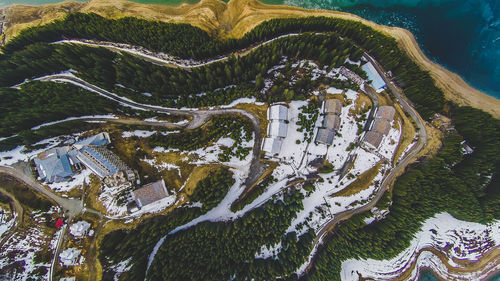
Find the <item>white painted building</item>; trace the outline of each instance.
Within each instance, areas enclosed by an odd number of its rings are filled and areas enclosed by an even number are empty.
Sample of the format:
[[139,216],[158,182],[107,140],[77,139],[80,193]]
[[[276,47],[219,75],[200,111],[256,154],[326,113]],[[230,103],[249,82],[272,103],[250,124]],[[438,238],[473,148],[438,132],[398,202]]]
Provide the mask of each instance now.
[[267,155],[272,156],[276,155],[277,153],[278,155],[281,150],[282,142],[282,140],[278,138],[265,138],[263,142],[263,145],[262,149]]
[[273,105],[269,108],[268,115],[268,120],[272,121],[277,120],[281,121],[288,120],[288,108],[283,105],[277,104],[278,105]]
[[273,137],[281,137],[283,138],[287,136],[287,124],[283,123],[285,122],[277,121],[273,121],[269,124],[268,129],[268,136]]

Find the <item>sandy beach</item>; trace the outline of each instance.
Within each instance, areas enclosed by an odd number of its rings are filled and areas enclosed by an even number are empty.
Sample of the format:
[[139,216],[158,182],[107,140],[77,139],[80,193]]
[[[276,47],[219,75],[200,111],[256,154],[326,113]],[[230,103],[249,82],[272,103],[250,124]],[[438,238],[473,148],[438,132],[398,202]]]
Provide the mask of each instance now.
[[22,5],[14,5],[6,8],[5,36],[7,41],[18,33],[23,28],[47,23],[55,19],[59,19],[69,12],[93,12],[109,18],[118,18],[128,16],[134,16],[146,19],[163,21],[188,23],[201,28],[213,35],[222,39],[227,38],[239,38],[262,22],[273,18],[319,16],[335,17],[359,21],[394,37],[402,48],[424,69],[430,72],[436,83],[444,92],[447,98],[461,105],[469,105],[483,110],[490,113],[497,118],[500,118],[500,100],[486,94],[469,86],[461,77],[428,59],[419,47],[413,35],[405,29],[383,26],[348,13],[322,10],[312,10],[295,7],[271,5],[267,5],[255,0],[232,0],[227,4],[218,0],[203,0],[195,4],[182,4],[176,7],[163,5],[141,4],[119,0],[94,0],[88,3],[68,2],[37,7]]

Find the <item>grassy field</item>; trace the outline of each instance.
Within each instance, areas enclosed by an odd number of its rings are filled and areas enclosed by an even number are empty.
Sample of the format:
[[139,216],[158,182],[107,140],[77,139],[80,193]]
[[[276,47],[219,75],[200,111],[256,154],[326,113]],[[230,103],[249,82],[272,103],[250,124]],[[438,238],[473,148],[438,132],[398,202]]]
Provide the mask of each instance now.
[[383,162],[379,162],[373,167],[367,171],[357,177],[357,179],[342,190],[331,195],[331,197],[347,197],[358,193],[368,188],[372,184],[373,180],[379,172]]

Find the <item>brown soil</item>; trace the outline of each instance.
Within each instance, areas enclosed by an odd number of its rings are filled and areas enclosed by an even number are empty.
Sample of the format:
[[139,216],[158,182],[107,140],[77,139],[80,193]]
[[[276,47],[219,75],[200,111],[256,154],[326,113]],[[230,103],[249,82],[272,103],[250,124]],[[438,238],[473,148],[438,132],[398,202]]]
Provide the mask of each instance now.
[[23,5],[14,5],[6,8],[7,18],[5,35],[7,41],[17,34],[21,29],[47,23],[55,19],[59,19],[69,12],[93,12],[109,18],[116,18],[131,16],[153,20],[188,23],[201,28],[220,38],[239,38],[262,22],[273,18],[319,16],[336,17],[363,22],[373,28],[394,37],[402,48],[424,69],[429,71],[439,87],[443,90],[447,98],[463,105],[468,105],[482,109],[500,119],[500,101],[471,87],[457,75],[430,61],[422,52],[411,33],[405,29],[383,26],[351,14],[333,11],[319,10],[312,10],[294,7],[263,4],[257,0],[232,0],[227,3],[217,0],[203,0],[195,4],[183,4],[176,6],[141,4],[117,0],[94,0],[87,3],[67,2],[36,7]]

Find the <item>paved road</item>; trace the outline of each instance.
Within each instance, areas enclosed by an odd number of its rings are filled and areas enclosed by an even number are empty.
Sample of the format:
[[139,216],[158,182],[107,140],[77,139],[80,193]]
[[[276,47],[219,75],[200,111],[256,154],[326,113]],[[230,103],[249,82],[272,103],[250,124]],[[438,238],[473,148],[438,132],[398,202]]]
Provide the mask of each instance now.
[[[407,166],[427,144],[427,133],[423,121],[418,113],[414,108],[410,106],[405,96],[392,84],[390,80],[385,74],[382,67],[372,58],[367,55],[365,56],[375,67],[384,80],[388,87],[388,90],[398,99],[400,104],[415,122],[419,130],[418,129],[419,136],[416,143],[397,164],[383,180],[373,199],[367,204],[360,208],[341,212],[334,215],[333,219],[324,224],[318,232],[313,243],[314,247],[317,247],[322,241],[325,236],[334,229],[337,224],[348,219],[354,215],[362,213],[371,210],[381,198],[385,192],[389,188],[395,177],[402,173]],[[312,264],[312,259],[306,270],[309,270]]]
[[261,142],[262,138],[259,119],[253,114],[247,111],[241,109],[227,108],[221,108],[206,110],[184,110],[144,104],[132,101],[110,92],[85,81],[71,74],[57,74],[43,77],[39,79],[44,81],[67,82],[97,93],[105,97],[130,107],[135,108],[162,113],[190,115],[194,118],[184,127],[187,129],[193,129],[201,126],[205,123],[212,117],[216,115],[238,114],[250,120],[252,125],[255,136],[253,150],[253,157],[251,163],[249,177],[245,183],[246,187],[250,187],[260,176],[266,170],[266,165],[260,161]]
[[12,167],[0,166],[0,173],[6,174],[11,176],[23,182],[27,185],[50,199],[56,203],[61,206],[64,211],[67,211],[68,216],[72,217],[82,212],[82,200],[63,198],[54,194],[54,193],[48,190],[39,183],[37,182],[31,177],[25,174],[20,171],[13,168]]

